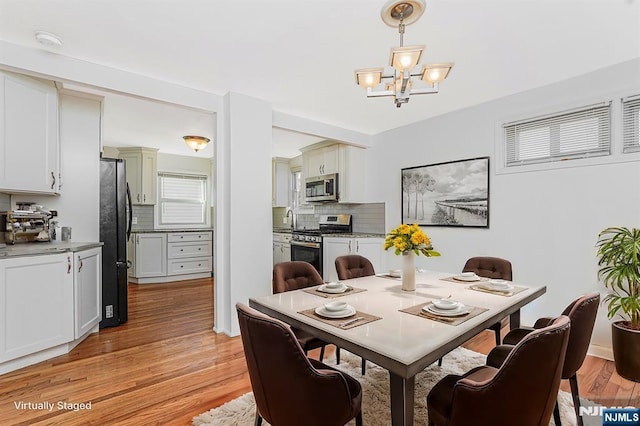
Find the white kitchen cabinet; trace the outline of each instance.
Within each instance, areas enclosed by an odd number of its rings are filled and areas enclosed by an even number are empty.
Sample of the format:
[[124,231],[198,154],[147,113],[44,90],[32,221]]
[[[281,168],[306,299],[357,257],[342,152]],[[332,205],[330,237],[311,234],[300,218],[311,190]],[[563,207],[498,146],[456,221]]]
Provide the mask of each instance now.
[[357,254],[367,258],[372,264],[376,272],[384,270],[384,252],[383,248],[384,238],[379,238],[375,237],[371,238],[367,237],[353,238],[331,237],[323,237],[323,279],[328,282],[337,281],[338,278],[335,266],[335,259],[340,256],[353,254]]
[[59,193],[61,181],[60,170],[58,108],[57,91],[53,83],[47,83],[14,73],[0,72],[0,154],[0,192],[52,194]]
[[9,258],[0,260],[0,309],[2,309],[2,320],[0,324],[0,362],[14,359],[70,342],[74,339],[74,289],[73,252],[62,254]]
[[119,148],[119,158],[125,159],[125,170],[127,182],[129,185],[133,204],[140,205],[153,205],[156,203],[157,181],[157,150],[148,148]]
[[212,231],[197,232],[191,231],[189,232],[173,232],[135,233],[129,246],[129,259],[132,263],[129,274],[129,281],[140,284],[155,283],[210,277],[213,266]]
[[291,173],[289,168],[288,159],[276,157],[272,159],[272,206],[290,206],[289,198],[290,178]]
[[102,275],[101,271],[102,265],[102,248],[94,248],[73,253],[74,257],[74,338],[80,338],[99,324],[102,318]]
[[[349,145],[329,142],[322,142],[303,149],[302,157],[302,173],[304,179],[321,175],[338,173],[338,189],[339,202],[364,202],[365,183],[364,174],[365,149]],[[326,143],[331,143],[328,147]]]
[[290,243],[291,239],[291,234],[283,233],[273,233],[273,264],[274,266],[278,263],[291,261],[291,247]]
[[167,233],[134,233],[133,251],[132,256],[134,260],[132,264],[132,276],[136,278],[141,278],[162,277],[167,275]]

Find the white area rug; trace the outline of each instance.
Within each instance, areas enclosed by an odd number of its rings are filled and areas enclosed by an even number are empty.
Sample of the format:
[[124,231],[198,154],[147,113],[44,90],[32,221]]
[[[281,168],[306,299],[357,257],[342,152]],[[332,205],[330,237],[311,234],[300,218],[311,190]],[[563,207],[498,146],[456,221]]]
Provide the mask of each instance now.
[[[388,426],[390,422],[389,398],[388,389],[389,376],[387,371],[368,361],[365,377],[360,375],[360,357],[353,355],[342,349],[341,354],[341,365],[335,366],[335,357],[330,358],[324,362],[345,372],[361,382],[363,389],[363,397],[362,406],[364,426]],[[486,356],[463,348],[457,348],[443,358],[443,367],[438,367],[436,362],[416,376],[415,403],[415,425],[427,425],[426,396],[431,388],[442,378],[448,374],[462,374],[475,367],[485,364]],[[192,421],[193,426],[253,426],[255,417],[255,404],[252,392],[248,393],[219,407],[197,416]],[[576,421],[570,393],[560,391],[559,398],[562,426],[576,426]],[[585,419],[585,425],[601,425],[601,420],[597,417]],[[554,425],[553,418],[549,424]],[[354,425],[354,420],[348,425]],[[263,425],[269,424],[263,421]]]

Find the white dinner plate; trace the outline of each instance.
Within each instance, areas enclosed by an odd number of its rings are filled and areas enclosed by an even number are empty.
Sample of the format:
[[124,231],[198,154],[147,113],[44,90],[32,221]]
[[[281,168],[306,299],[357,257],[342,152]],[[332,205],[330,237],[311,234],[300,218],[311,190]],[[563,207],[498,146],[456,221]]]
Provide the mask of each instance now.
[[346,309],[342,311],[328,311],[322,306],[315,309],[315,313],[320,316],[333,319],[338,318],[346,318],[355,314],[357,310],[353,306],[347,305]]
[[482,278],[478,276],[469,277],[458,275],[456,276],[453,277],[453,278],[460,281],[464,281],[471,282],[478,281]]
[[343,293],[348,290],[348,286],[344,285],[342,287],[333,289],[327,288],[324,284],[317,288],[318,291],[332,294]]
[[430,313],[440,316],[458,316],[470,313],[469,312],[464,304],[460,303],[459,307],[454,310],[448,309],[450,310],[441,310],[436,308],[431,304],[425,306],[422,309]]
[[486,283],[479,286],[483,288],[484,289],[494,291],[498,291],[507,292],[511,291],[514,289],[514,285],[509,284],[505,286],[495,286],[490,283]]
[[[433,300],[432,304],[434,308],[445,311],[449,311],[455,309],[457,309],[461,304],[462,303],[455,301],[451,301],[454,303],[448,304],[445,307],[444,305],[440,305],[441,301],[437,300]],[[449,300],[445,299],[443,299],[447,301]]]

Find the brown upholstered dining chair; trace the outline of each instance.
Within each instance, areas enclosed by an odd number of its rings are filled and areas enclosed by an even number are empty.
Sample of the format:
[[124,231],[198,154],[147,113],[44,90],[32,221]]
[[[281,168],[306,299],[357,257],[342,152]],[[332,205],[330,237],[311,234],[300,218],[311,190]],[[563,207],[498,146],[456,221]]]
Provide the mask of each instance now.
[[[375,275],[375,270],[371,262],[365,257],[358,255],[343,255],[345,256],[340,256],[335,259],[335,265],[339,281],[340,280],[345,280]],[[363,376],[366,371],[366,360],[362,357],[361,366],[361,372]],[[337,346],[336,353],[336,363],[340,364],[340,348]]]
[[[274,294],[310,287],[323,284],[323,279],[314,267],[310,263],[301,261],[292,261],[275,264],[273,271],[272,288]],[[324,357],[325,347],[327,343],[320,339],[303,330],[292,328],[306,355],[309,350],[320,348],[321,350],[318,360],[322,361]]]
[[339,281],[340,280],[347,280],[349,279],[375,275],[375,271],[371,262],[365,257],[358,255],[343,255],[345,256],[340,256],[335,259],[335,265]]
[[[600,293],[594,292],[582,296],[571,303],[561,313],[571,319],[571,328],[566,355],[564,361],[561,378],[569,380],[578,426],[582,426],[583,422],[580,413],[580,403],[577,379],[577,372],[582,365],[586,356],[592,333],[600,300]],[[503,341],[503,345],[498,346],[491,351],[487,359],[487,366],[499,367],[515,345],[533,331],[546,326],[552,322],[553,318],[539,318],[532,327],[523,327],[512,330],[506,335]],[[554,421],[557,426],[561,425],[558,402],[554,408]]]
[[[475,272],[477,276],[494,279],[503,279],[508,281],[512,281],[512,265],[508,260],[496,257],[473,257],[468,259],[463,268],[462,272]],[[496,344],[498,346],[501,342],[501,322],[497,322],[488,328],[494,331]]]
[[283,322],[265,315],[238,302],[236,307],[247,366],[256,403],[256,414],[255,425],[260,426],[263,418],[273,426],[293,426],[306,425],[311,426],[344,425],[355,417],[357,426],[362,426],[361,406],[362,396],[361,384],[353,378],[318,361],[306,357],[290,327]]
[[534,426],[548,425],[551,417],[560,382],[560,376],[569,338],[570,322],[569,317],[561,316],[550,325],[532,332],[516,345],[500,367],[483,366],[475,368],[463,375],[447,375],[432,388],[427,397],[429,426],[455,426],[460,425],[489,426]]

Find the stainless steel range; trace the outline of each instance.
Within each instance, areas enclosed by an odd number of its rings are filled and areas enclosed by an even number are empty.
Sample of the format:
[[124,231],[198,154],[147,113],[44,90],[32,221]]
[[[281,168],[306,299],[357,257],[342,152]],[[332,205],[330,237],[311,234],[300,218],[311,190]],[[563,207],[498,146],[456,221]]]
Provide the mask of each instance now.
[[291,244],[291,261],[304,261],[312,264],[322,277],[323,273],[323,253],[322,238],[323,234],[352,233],[352,216],[348,214],[341,214],[339,215],[324,215],[320,217],[319,224],[319,228],[315,229],[294,230],[292,233]]

